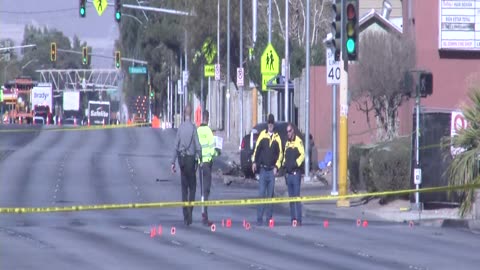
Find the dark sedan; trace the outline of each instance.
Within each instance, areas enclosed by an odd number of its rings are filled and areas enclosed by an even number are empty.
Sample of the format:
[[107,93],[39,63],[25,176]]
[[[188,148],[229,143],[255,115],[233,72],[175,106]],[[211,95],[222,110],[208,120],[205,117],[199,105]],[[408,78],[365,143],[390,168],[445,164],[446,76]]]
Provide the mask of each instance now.
[[[243,138],[241,142],[240,149],[240,161],[241,169],[246,178],[254,178],[255,176],[252,171],[252,157],[255,145],[260,132],[267,129],[267,123],[259,123],[253,127],[250,133],[246,134]],[[286,122],[275,122],[274,130],[279,133],[284,149],[287,139],[287,133],[286,131],[288,123]],[[295,132],[304,142],[305,140],[304,135],[295,125]],[[314,145],[312,137],[310,137],[310,165],[312,165],[312,146]],[[280,170],[278,174],[283,175],[283,170]],[[312,166],[309,167],[312,168]]]

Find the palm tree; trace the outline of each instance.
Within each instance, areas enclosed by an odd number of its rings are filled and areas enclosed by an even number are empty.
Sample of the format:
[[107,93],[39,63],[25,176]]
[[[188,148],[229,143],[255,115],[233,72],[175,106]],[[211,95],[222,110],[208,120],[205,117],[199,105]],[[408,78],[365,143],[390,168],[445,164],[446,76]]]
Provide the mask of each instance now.
[[[458,135],[451,139],[449,145],[456,147],[460,147],[466,150],[455,156],[447,171],[450,185],[461,185],[472,184],[476,185],[480,184],[479,162],[480,152],[480,83],[472,86],[468,95],[471,103],[463,108],[463,114],[468,123],[467,128],[459,131]],[[462,201],[459,211],[462,217],[471,211],[475,200],[475,189],[467,189],[469,190],[459,191],[461,195]]]

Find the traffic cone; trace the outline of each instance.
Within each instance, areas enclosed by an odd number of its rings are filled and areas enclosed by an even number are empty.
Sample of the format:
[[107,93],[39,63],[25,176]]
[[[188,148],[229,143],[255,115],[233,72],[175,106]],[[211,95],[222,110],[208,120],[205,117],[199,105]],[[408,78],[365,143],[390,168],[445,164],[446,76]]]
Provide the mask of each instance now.
[[77,120],[78,119],[74,118],[74,126],[77,126]]
[[88,127],[90,127],[90,118],[88,116],[87,123]]

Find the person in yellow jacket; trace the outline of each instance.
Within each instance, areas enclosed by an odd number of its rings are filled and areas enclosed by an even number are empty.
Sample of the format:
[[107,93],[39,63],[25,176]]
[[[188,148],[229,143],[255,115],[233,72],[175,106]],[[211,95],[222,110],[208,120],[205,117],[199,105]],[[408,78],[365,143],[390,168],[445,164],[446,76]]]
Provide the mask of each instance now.
[[[292,123],[287,124],[287,141],[285,146],[284,157],[282,164],[285,169],[285,174],[286,182],[288,189],[288,193],[289,197],[296,197],[300,196],[301,174],[301,166],[304,161],[305,157],[305,153],[304,149],[303,142],[295,133],[295,130]],[[290,202],[290,206],[291,222],[296,222],[297,225],[302,226],[302,207],[301,202]]]
[[[259,184],[259,198],[272,198],[274,194],[275,176],[280,168],[283,157],[283,145],[278,132],[274,131],[274,115],[269,114],[267,122],[267,129],[260,133],[256,143],[252,159],[252,170],[254,174],[258,168],[260,173]],[[269,222],[273,215],[273,207],[271,203],[267,205],[259,205],[257,209],[257,225],[262,227],[264,211],[266,210],[266,221]]]
[[[208,125],[209,119],[209,112],[205,110],[202,117],[202,122],[197,129],[199,140],[202,150],[202,158],[203,164],[200,169],[201,178],[200,182],[201,188],[202,199],[208,200],[210,192],[212,177],[212,170],[213,158],[217,156],[217,152],[215,148],[215,142],[212,130],[210,128]],[[207,207],[202,207],[202,223],[205,225],[210,226],[213,224],[208,218],[208,214]]]

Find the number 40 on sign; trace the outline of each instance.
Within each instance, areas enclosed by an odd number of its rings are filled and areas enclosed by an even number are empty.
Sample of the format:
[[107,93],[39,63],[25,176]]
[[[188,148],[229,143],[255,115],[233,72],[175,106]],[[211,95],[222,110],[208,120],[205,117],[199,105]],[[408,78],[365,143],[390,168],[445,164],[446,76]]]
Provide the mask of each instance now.
[[326,80],[328,85],[339,84],[340,84],[340,74],[341,72],[340,67],[340,63],[334,59],[334,54],[332,50],[331,49],[327,49],[326,54],[326,61],[327,65],[326,72]]

